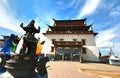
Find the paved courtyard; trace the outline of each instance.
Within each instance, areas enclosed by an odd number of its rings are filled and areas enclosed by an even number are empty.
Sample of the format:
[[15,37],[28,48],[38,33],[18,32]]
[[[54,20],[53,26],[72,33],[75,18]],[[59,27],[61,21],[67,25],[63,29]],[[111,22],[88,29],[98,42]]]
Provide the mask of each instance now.
[[[51,61],[47,63],[48,69],[47,67],[48,73],[48,78],[120,78],[120,66],[115,66],[106,64],[94,63],[82,63],[78,62],[64,61]],[[0,78],[14,78],[6,72],[6,75],[5,73],[1,75],[0,74]]]
[[[47,63],[47,66],[49,66],[50,65],[50,67],[46,69],[48,70],[48,75],[49,75],[49,78],[120,78],[120,66],[107,65],[107,64],[99,64],[99,63],[80,63],[80,62],[71,62],[71,61],[51,61],[51,62]],[[100,74],[100,73],[95,73],[95,72],[100,72],[100,71],[103,72],[103,74]],[[113,75],[112,76],[109,75],[109,73],[113,73]],[[114,74],[114,73],[117,73],[117,74]],[[109,73],[106,72],[109,72]],[[114,77],[111,77],[114,76]],[[113,73],[113,72],[115,72]],[[92,71],[92,72],[91,72]],[[93,72],[94,71],[94,72]]]

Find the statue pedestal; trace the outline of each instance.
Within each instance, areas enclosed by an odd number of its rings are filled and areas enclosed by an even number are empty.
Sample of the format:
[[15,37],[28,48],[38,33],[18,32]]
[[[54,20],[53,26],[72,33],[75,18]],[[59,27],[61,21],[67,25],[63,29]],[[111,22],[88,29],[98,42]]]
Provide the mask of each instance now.
[[26,54],[22,55],[24,54],[20,55],[14,55],[13,58],[9,59],[11,60],[6,61],[6,65],[5,66],[9,74],[10,74],[15,78],[34,78],[37,74],[35,71],[36,59],[35,55],[30,55]]

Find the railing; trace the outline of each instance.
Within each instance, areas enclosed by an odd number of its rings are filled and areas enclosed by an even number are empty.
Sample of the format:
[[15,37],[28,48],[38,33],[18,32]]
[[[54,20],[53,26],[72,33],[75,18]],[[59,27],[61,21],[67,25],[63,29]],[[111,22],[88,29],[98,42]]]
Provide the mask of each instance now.
[[93,34],[95,32],[91,31],[58,31],[60,32],[54,31],[48,31],[45,33],[50,34],[81,34],[79,33],[83,34],[81,33],[86,34]]
[[81,45],[81,42],[79,41],[54,41],[53,44],[56,45]]

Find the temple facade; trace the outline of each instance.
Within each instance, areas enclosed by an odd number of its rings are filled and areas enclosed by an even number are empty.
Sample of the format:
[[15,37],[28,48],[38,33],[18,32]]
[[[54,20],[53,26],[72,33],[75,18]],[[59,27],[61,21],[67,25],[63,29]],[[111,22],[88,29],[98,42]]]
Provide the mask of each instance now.
[[49,28],[48,29],[46,32],[47,33],[43,33],[51,42],[52,46],[51,44],[51,51],[50,51],[54,56],[54,60],[63,60],[74,61],[78,61],[82,62],[85,61],[89,61],[98,62],[99,60],[99,52],[98,54],[97,49],[95,41],[95,36],[99,33],[94,32],[92,28],[92,24],[90,25],[86,25],[86,17],[85,19],[81,19],[71,20],[72,19],[66,20],[60,20],[52,19],[54,20],[54,24],[52,26],[48,25]]

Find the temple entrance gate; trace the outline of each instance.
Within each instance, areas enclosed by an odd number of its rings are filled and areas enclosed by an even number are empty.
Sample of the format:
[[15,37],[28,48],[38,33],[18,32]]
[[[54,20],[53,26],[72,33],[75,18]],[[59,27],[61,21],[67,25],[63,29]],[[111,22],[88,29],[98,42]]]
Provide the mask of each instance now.
[[55,60],[59,60],[72,61],[79,61],[80,60],[80,56],[81,48],[77,47],[56,47],[55,54]]

